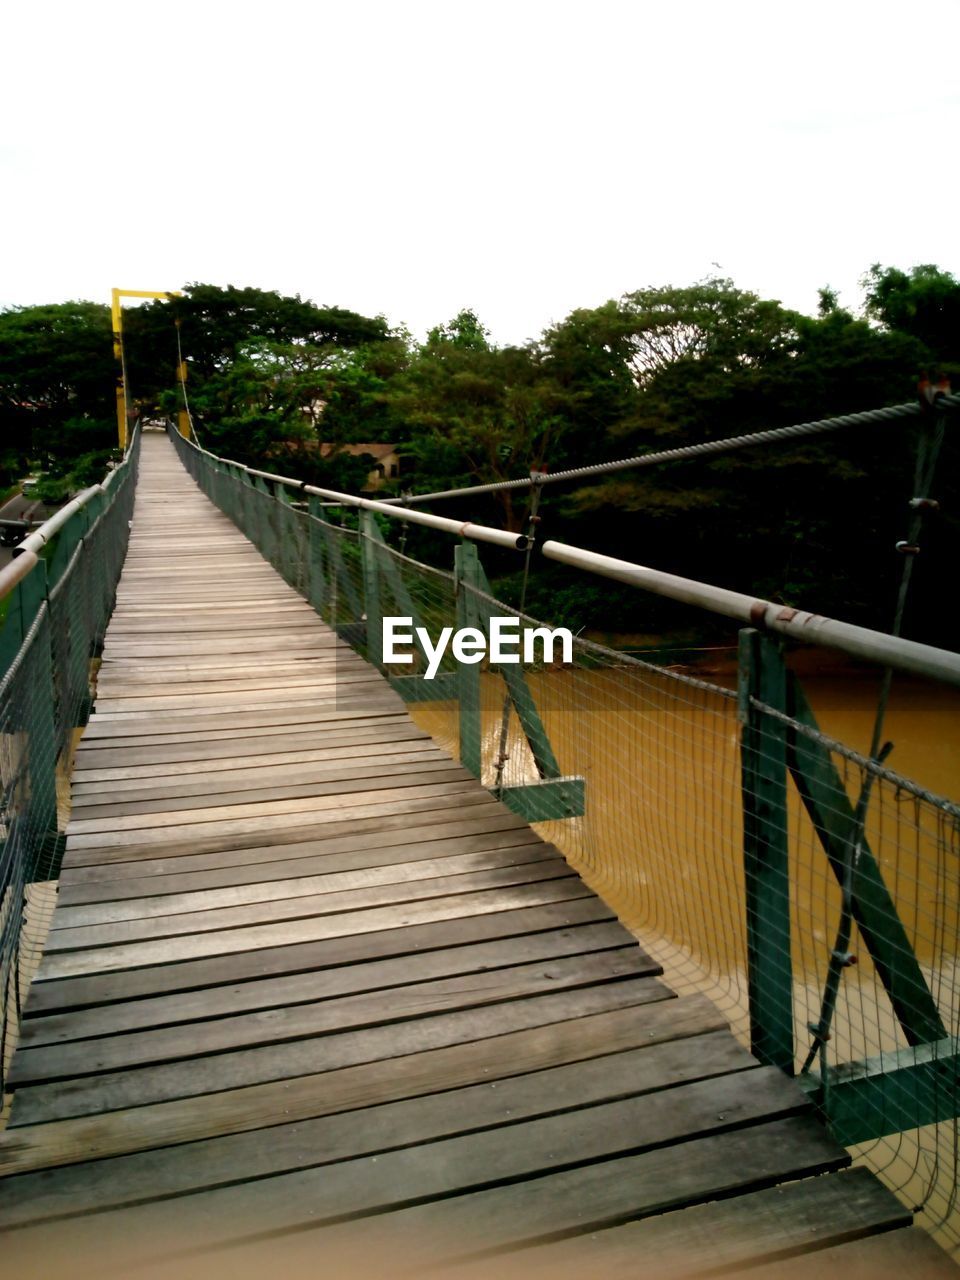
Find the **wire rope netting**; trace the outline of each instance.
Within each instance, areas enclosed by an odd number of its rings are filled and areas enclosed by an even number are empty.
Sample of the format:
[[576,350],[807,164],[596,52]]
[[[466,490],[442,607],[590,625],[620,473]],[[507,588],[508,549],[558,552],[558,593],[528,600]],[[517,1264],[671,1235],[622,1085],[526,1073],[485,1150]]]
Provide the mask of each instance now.
[[43,549],[38,562],[1,603],[5,611],[0,636],[0,978],[0,1061],[4,1075],[11,1058],[22,999],[39,957],[53,905],[52,884],[58,875],[69,811],[69,785],[75,747],[91,708],[98,656],[126,551],[134,495],[139,439],[138,433],[116,475],[60,528]]
[[[403,696],[415,721],[554,843],[662,965],[674,990],[707,993],[745,1044],[757,1044],[751,1001],[786,981],[792,1068],[855,1156],[878,1172],[949,1248],[960,1245],[956,1196],[958,1157],[956,1048],[960,1019],[956,948],[960,917],[960,808],[829,735],[837,708],[811,694],[812,712],[793,671],[782,673],[789,696],[783,706],[770,705],[734,667],[708,680],[573,636],[569,661],[522,661],[510,668],[484,661],[468,672],[447,653],[429,680],[424,646],[408,645],[409,663],[384,662],[381,620],[404,617],[427,631],[433,648],[443,629],[474,625],[487,634],[493,616],[518,618],[529,628],[545,626],[496,598],[461,549],[453,572],[427,565],[386,544],[373,517],[295,501],[229,463],[211,461],[179,439],[180,455],[199,483],[338,633],[375,664]],[[783,848],[785,930],[765,937],[755,918],[759,873],[749,853],[758,821],[767,844]],[[928,688],[925,695],[946,715],[958,709],[954,691]],[[854,738],[868,741],[872,714],[866,708]],[[859,672],[865,705],[879,680]],[[774,777],[756,774],[755,758],[777,763]]]

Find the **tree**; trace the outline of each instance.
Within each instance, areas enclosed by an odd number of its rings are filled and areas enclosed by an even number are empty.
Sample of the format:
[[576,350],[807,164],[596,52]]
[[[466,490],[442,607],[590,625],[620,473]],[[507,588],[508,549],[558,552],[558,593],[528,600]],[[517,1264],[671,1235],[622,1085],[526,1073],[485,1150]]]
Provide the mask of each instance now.
[[[659,568],[886,626],[890,601],[864,566],[881,567],[896,538],[904,481],[911,468],[909,432],[880,428],[622,473],[581,488],[558,500],[552,514],[555,536],[584,540],[578,529],[590,520],[590,545],[619,555],[630,544],[657,549],[650,558]],[[619,359],[639,384],[632,409],[607,427],[619,455],[674,447],[909,399],[915,391],[914,370],[924,348],[912,337],[875,328],[832,303],[819,318],[803,316],[717,280],[682,289],[640,291],[602,309],[594,330],[605,359]],[[584,313],[574,313],[579,333],[588,331]]]
[[192,284],[182,294],[129,311],[124,318],[125,346],[130,395],[148,412],[157,409],[170,414],[183,405],[175,374],[180,353],[184,358],[191,409],[202,438],[218,452],[247,463],[276,465],[281,457],[295,475],[310,480],[326,474],[316,454],[319,423],[335,372],[354,346],[385,341],[389,332],[383,318],[370,318],[336,307],[319,307],[308,301],[258,289]]
[[113,354],[109,307],[86,301],[13,308],[0,314],[0,423],[5,449],[5,465],[8,476],[23,470],[28,460],[68,476],[71,461],[85,455],[97,455],[101,475],[116,441],[115,396],[116,369]]
[[907,271],[874,263],[861,281],[866,291],[866,315],[887,330],[909,335],[919,340],[926,348],[928,360],[942,372],[960,373],[960,282],[951,274],[931,264],[916,266]]
[[342,351],[327,379],[320,431],[325,442],[340,445],[362,442],[387,442],[402,446],[409,441],[409,427],[394,405],[391,393],[392,383],[409,369],[412,347],[409,334],[401,330],[384,340],[362,345],[351,351]]
[[[551,374],[543,357],[535,348],[493,347],[474,313],[464,310],[447,325],[436,327],[412,357],[406,369],[392,380],[385,394],[407,437],[409,450],[416,461],[418,488],[447,487],[512,479],[543,467],[567,425],[568,397]],[[493,495],[500,518],[508,529],[518,529],[522,518],[510,490]]]

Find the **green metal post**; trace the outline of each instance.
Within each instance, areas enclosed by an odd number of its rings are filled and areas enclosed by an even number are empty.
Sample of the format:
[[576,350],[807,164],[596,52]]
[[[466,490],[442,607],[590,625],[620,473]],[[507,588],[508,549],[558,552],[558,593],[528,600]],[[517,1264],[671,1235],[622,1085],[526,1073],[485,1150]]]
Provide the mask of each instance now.
[[364,605],[366,621],[366,648],[368,660],[381,670],[383,666],[383,638],[377,546],[379,535],[374,514],[362,509],[360,516],[361,547]]
[[309,518],[307,556],[307,579],[306,596],[319,614],[332,622],[328,612],[328,602],[332,585],[329,578],[325,536],[322,522],[322,510],[319,497],[308,496]]
[[[25,592],[25,616],[30,617],[30,625],[39,620],[39,627],[32,641],[32,683],[27,695],[33,707],[28,714],[30,796],[30,822],[40,838],[37,843],[37,861],[45,860],[57,845],[58,829],[56,771],[59,749],[54,706],[55,692],[52,644],[53,637],[47,596],[47,564],[42,558],[20,585]],[[29,879],[36,876],[37,868],[36,864],[28,870]]]
[[[459,736],[459,751],[461,765],[479,778],[482,771],[482,733],[481,726],[480,669],[479,664],[460,663],[457,671]],[[481,620],[476,598],[468,588],[479,589],[481,571],[476,545],[463,540],[455,549],[456,605],[457,628],[480,627]]]
[[[561,770],[526,680],[522,664],[502,664],[499,670],[532,753],[540,778],[554,779],[561,777]],[[489,635],[490,605],[485,601],[478,601],[478,612],[482,627]],[[492,589],[481,564],[479,570],[479,586],[488,595],[492,595]]]
[[739,654],[739,704],[741,727],[741,779],[743,812],[748,981],[752,1052],[762,1063],[777,1066],[791,1075],[794,1069],[794,1054],[787,816],[787,776],[786,735],[782,724],[752,707],[751,697],[778,710],[786,710],[786,673],[778,642],[750,627],[740,631]]

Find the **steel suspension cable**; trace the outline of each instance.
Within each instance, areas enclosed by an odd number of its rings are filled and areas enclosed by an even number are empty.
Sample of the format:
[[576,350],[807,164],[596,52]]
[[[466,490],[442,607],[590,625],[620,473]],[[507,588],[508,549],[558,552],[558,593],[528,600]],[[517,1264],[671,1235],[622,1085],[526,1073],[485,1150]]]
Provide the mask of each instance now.
[[178,359],[178,378],[182,393],[184,405],[193,441],[199,445],[188,397],[181,345],[180,328],[180,320],[176,319],[175,324]]
[[[755,446],[821,435],[848,428],[917,418],[923,412],[918,404],[913,402],[849,414],[719,439],[551,473],[533,473],[528,477],[383,500],[392,504],[406,506],[474,495],[522,489],[577,480],[676,461],[723,454]],[[937,408],[960,408],[960,394],[943,394],[936,399]]]

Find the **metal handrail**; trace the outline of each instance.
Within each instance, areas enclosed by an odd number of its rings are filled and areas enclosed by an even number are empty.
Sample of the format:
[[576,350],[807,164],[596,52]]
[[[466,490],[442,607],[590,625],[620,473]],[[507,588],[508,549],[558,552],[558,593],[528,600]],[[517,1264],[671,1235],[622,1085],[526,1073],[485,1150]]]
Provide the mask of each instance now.
[[139,429],[139,422],[132,433],[121,464],[108,473],[103,482],[90,486],[58,510],[12,549],[12,561],[0,571],[0,600],[4,599],[14,587],[28,575],[38,562],[40,552],[65,525],[97,495],[107,494],[116,476],[121,473],[136,442]]
[[546,541],[541,548],[542,554],[549,559],[659,595],[702,608],[761,629],[767,629],[813,645],[832,648],[852,657],[877,663],[895,670],[937,679],[960,687],[960,654],[768,601],[713,585],[682,577],[556,541]]
[[185,437],[179,436],[185,445],[215,462],[237,468],[248,475],[275,484],[281,484],[299,492],[331,500],[336,504],[379,513],[393,519],[420,525],[474,541],[487,543],[515,550],[525,550],[529,542],[525,535],[474,523],[457,520],[395,506],[385,502],[365,498],[307,484],[303,481],[249,467],[236,461],[220,457]]

